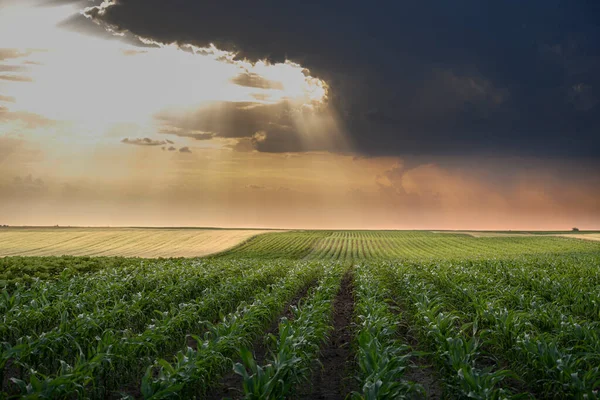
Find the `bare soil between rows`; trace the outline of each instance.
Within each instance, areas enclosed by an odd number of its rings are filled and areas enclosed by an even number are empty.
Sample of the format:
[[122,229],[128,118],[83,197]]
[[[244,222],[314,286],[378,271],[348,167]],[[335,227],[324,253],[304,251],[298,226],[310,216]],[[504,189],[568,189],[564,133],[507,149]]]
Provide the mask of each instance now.
[[346,274],[342,281],[340,291],[334,300],[333,321],[333,329],[327,343],[322,349],[319,359],[321,363],[313,373],[311,385],[307,387],[305,391],[301,390],[297,398],[304,400],[312,399],[341,400],[345,399],[352,389],[352,375],[350,366],[353,361],[353,355],[351,346],[353,338],[353,328],[354,298],[352,288],[353,284],[351,274]]
[[[443,391],[440,378],[437,373],[430,356],[417,356],[411,358],[413,368],[407,369],[402,379],[419,384],[423,387],[426,393],[427,399],[437,400],[443,398]],[[417,351],[422,350],[416,335],[411,330],[409,321],[406,320],[403,305],[395,303],[396,307],[392,307],[393,312],[401,315],[402,322],[399,334],[402,341],[409,344],[412,349]]]

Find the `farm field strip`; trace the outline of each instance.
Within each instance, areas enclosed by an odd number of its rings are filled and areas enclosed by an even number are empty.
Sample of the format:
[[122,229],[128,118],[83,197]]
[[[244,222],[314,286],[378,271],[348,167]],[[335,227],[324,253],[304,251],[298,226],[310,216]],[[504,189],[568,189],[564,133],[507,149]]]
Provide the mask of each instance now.
[[455,234],[466,235],[478,238],[501,237],[513,237],[548,236],[571,238],[596,241],[600,241],[600,232],[595,231],[583,232],[502,232],[480,231],[437,231],[434,233],[447,234]]
[[333,311],[333,300],[340,288],[343,270],[340,266],[326,267],[325,274],[320,283],[299,307],[292,309],[292,319],[284,317],[279,324],[277,338],[273,337],[273,341],[270,351],[270,355],[262,366],[257,364],[250,351],[246,349],[241,352],[242,363],[235,364],[234,371],[243,377],[242,387],[246,399],[286,398],[296,393],[299,385],[310,378],[312,364],[319,354],[320,347],[327,339],[329,333],[333,328],[331,324],[331,315]]
[[[351,393],[352,399],[425,398],[429,389],[448,398],[598,398],[600,380],[600,243],[542,235],[479,238],[426,232],[360,231],[292,231],[259,235],[221,253],[201,259],[145,259],[70,257],[8,257],[0,260],[0,336],[0,370],[3,398],[117,398],[121,395],[148,399],[203,398],[235,371],[241,376],[238,388],[244,398],[310,398]],[[274,332],[262,355],[255,360],[250,350],[266,332]],[[416,373],[413,364],[426,361],[433,364],[426,374]],[[440,378],[441,385],[432,389],[426,383],[428,377]],[[317,359],[323,368],[314,369]],[[313,385],[298,385],[309,380]]]
[[[441,333],[438,342],[443,350],[442,354],[464,354],[463,358],[471,360],[470,368],[475,371],[474,380],[489,383],[489,390],[504,390],[494,387],[506,376],[511,376],[514,372],[502,371],[493,372],[477,369],[477,357],[481,358],[481,351],[492,352],[487,355],[503,360],[522,378],[536,395],[544,398],[555,396],[557,391],[565,398],[593,398],[600,376],[598,369],[600,349],[598,340],[599,324],[585,319],[578,320],[565,313],[566,308],[521,288],[512,289],[486,279],[472,279],[478,268],[464,269],[456,265],[444,268],[421,265],[418,269],[413,266],[399,266],[398,287],[403,289],[397,296],[408,296],[416,306],[415,314],[423,317],[414,324],[422,327],[426,321]],[[455,335],[456,349],[444,348],[444,335],[447,340],[450,334]],[[472,327],[472,335],[466,329],[456,330],[457,326]],[[579,297],[586,297],[584,288]]]
[[[509,375],[510,371],[482,366],[483,356],[480,339],[476,325],[464,327],[465,321],[459,321],[459,317],[453,313],[452,307],[445,303],[446,298],[440,296],[433,285],[429,285],[420,280],[412,279],[412,270],[399,266],[396,270],[397,278],[395,294],[396,298],[406,299],[406,308],[411,325],[416,331],[420,339],[420,343],[430,350],[439,370],[439,375],[443,377],[445,395],[451,398],[499,398],[510,397],[511,392],[500,386],[501,382]],[[466,328],[472,328],[473,333],[472,337]]]
[[254,230],[188,229],[117,228],[1,228],[0,233],[0,257],[11,256],[59,256],[63,255],[84,256],[115,256],[152,258],[161,257],[197,257],[220,252],[237,245],[254,236],[264,233],[278,231]]
[[379,399],[395,399],[413,396],[425,398],[426,394],[423,387],[405,379],[405,373],[411,366],[411,351],[408,345],[400,341],[398,331],[399,317],[391,311],[386,301],[391,295],[384,272],[379,266],[358,265],[355,270],[356,306],[355,310],[357,326],[356,338],[357,354],[357,377],[360,389],[352,394],[352,399],[356,400]]
[[[145,325],[145,319],[155,311],[163,312],[173,304],[182,303],[201,296],[209,288],[215,287],[226,279],[243,272],[244,266],[240,264],[224,270],[215,264],[197,263],[195,267],[186,263],[163,262],[148,269],[136,268],[129,272],[121,270],[105,270],[90,276],[79,276],[49,284],[42,282],[37,282],[27,289],[19,287],[8,300],[13,306],[4,310],[0,324],[0,333],[9,343],[25,334],[32,337],[60,325],[69,325],[86,316],[98,321],[97,328],[128,329],[135,333]],[[43,292],[44,296],[28,302],[26,298],[31,297],[32,292],[38,294]]]
[[554,236],[557,236],[571,238],[581,239],[585,240],[600,241],[600,233],[586,233],[584,234],[558,234]]
[[[102,383],[102,391],[112,388],[124,379],[138,376],[143,370],[143,366],[150,362],[150,358],[173,350],[178,343],[182,343],[189,332],[197,331],[206,325],[204,321],[215,321],[220,313],[227,312],[237,306],[240,301],[252,299],[257,293],[267,291],[269,285],[282,280],[288,269],[286,265],[274,263],[255,269],[250,268],[244,273],[240,273],[226,282],[205,292],[201,298],[187,303],[173,304],[169,310],[162,313],[156,313],[145,331],[136,334],[127,329],[122,331],[109,329],[97,336],[93,334],[96,324],[92,317],[85,320],[77,319],[76,323],[83,323],[83,327],[77,327],[82,334],[77,338],[73,336],[79,331],[57,329],[54,335],[43,335],[39,338],[26,337],[17,346],[5,348],[1,357],[4,363],[9,360],[29,371],[32,367],[45,368],[29,376],[29,381],[45,380],[44,392],[56,390],[62,393],[66,373],[75,377],[68,382],[71,391],[86,382]],[[58,375],[40,375],[47,369],[47,374],[58,369]],[[72,350],[75,346],[83,349],[78,356]],[[88,345],[82,348],[81,341],[85,341]],[[68,361],[70,357],[78,357],[73,360]]]
[[[387,231],[382,232],[362,231],[357,232],[337,231],[322,231],[323,236],[312,243],[312,249],[307,252],[306,259],[358,262],[364,259],[377,260],[414,258],[412,259],[485,258],[525,254],[570,253],[578,251],[585,252],[593,252],[600,251],[600,245],[595,243],[576,241],[555,237],[543,236],[475,238],[463,235],[438,234],[418,231],[397,232]],[[255,244],[252,239],[246,245],[246,249],[251,250]],[[281,247],[272,249],[278,254],[285,250]],[[289,237],[298,233],[288,232]],[[236,254],[235,248],[230,254]]]
[[52,280],[65,279],[78,274],[86,273],[91,273],[110,268],[126,269],[130,267],[136,267],[143,264],[142,260],[116,257],[75,257],[71,256],[51,257],[28,257],[19,256],[0,258],[0,289],[9,288],[13,290],[21,284],[31,290],[33,283],[41,280],[45,281]]
[[252,258],[271,259],[283,258],[292,259],[300,259],[306,256],[312,250],[314,245],[319,239],[329,236],[332,233],[325,231],[293,231],[295,232],[272,233],[261,234],[229,250],[223,252],[214,256],[219,258],[223,257],[227,258],[248,257]]
[[231,358],[239,356],[240,349],[247,348],[283,310],[285,306],[300,290],[314,280],[317,269],[304,268],[301,264],[298,268],[292,269],[286,278],[278,284],[272,286],[262,296],[258,296],[253,303],[240,307],[217,324],[211,327],[205,336],[194,336],[198,343],[197,348],[188,347],[176,355],[173,362],[162,359],[156,361],[154,368],[159,372],[149,368],[143,380],[141,390],[145,398],[162,399],[186,397],[188,398],[205,393],[208,388],[218,382],[218,378],[231,367]]

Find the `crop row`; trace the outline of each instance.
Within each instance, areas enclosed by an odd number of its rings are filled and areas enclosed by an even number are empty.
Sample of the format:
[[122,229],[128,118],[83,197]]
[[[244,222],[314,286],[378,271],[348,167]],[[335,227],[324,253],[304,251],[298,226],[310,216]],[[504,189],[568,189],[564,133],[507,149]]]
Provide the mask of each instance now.
[[153,367],[149,368],[142,382],[141,390],[145,399],[192,398],[201,397],[216,381],[221,375],[231,368],[233,358],[240,356],[240,349],[247,348],[263,333],[266,328],[283,310],[286,304],[305,286],[317,276],[314,270],[301,265],[298,269],[292,270],[286,279],[272,286],[250,304],[241,306],[234,312],[226,316],[217,325],[212,325],[204,335],[193,335],[197,343],[196,348],[188,347],[177,354],[173,363],[163,359],[157,360]]
[[300,307],[292,307],[292,315],[291,319],[283,317],[278,328],[278,337],[272,336],[271,352],[264,365],[257,365],[250,351],[244,349],[241,353],[242,363],[235,363],[234,371],[243,377],[243,390],[246,400],[275,399],[288,398],[294,394],[300,383],[308,381],[311,375],[311,368],[313,363],[318,357],[320,346],[327,340],[327,336],[331,329],[331,315],[333,311],[333,301],[340,288],[342,269],[338,266],[329,267],[320,284]]
[[280,258],[297,259],[302,258],[351,262],[384,259],[411,259],[415,260],[434,259],[470,259],[503,258],[528,254],[533,255],[584,253],[600,252],[600,243],[575,239],[539,235],[535,236],[503,237],[484,237],[478,238],[467,235],[416,231],[295,231],[297,232],[273,233],[258,236],[220,256],[235,257]]
[[202,262],[189,263],[169,262],[159,262],[142,267],[130,268],[105,269],[89,276],[81,275],[53,282],[38,281],[29,287],[22,287],[15,291],[0,304],[3,311],[0,332],[5,341],[12,344],[24,335],[36,336],[58,327],[63,330],[71,329],[73,324],[80,324],[81,320],[89,318],[97,320],[97,330],[103,330],[107,328],[138,330],[145,325],[149,315],[156,311],[163,312],[173,304],[181,303],[198,297],[207,289],[218,285],[225,279],[235,275],[249,267],[241,263],[231,263],[225,268],[217,264],[210,264]]
[[355,289],[356,301],[355,310],[357,325],[356,340],[357,344],[358,378],[361,390],[352,394],[352,398],[358,400],[393,399],[425,397],[423,387],[408,381],[405,377],[405,373],[411,366],[411,348],[400,340],[398,332],[399,316],[393,313],[386,300],[390,297],[391,293],[388,286],[385,282],[385,272],[375,265],[358,265],[355,270]]
[[49,280],[63,278],[81,273],[95,272],[107,268],[118,268],[139,265],[140,261],[136,259],[129,259],[118,257],[81,257],[63,256],[61,257],[8,257],[0,258],[0,289],[14,290],[14,286],[30,284],[40,279],[45,280]]
[[[234,309],[242,300],[251,300],[256,294],[268,291],[269,285],[280,281],[289,272],[289,265],[270,263],[262,267],[245,270],[227,279],[221,284],[205,289],[199,298],[183,303],[174,303],[165,312],[149,313],[152,317],[144,331],[139,333],[128,330],[106,329],[100,333],[95,330],[97,323],[93,314],[85,318],[77,318],[74,325],[64,329],[59,328],[36,337],[23,337],[15,346],[5,345],[2,357],[4,364],[10,359],[13,368],[18,367],[24,378],[20,379],[19,384],[28,387],[37,381],[45,382],[43,391],[61,393],[91,386],[100,394],[115,388],[121,383],[136,379],[152,361],[154,357],[171,352],[184,342],[186,335],[206,328],[206,321],[216,321],[220,315]],[[298,266],[307,275],[315,268]],[[41,368],[48,373],[39,372]]]
[[[540,288],[535,284],[528,288],[524,279],[514,281],[502,271],[518,269],[518,264],[492,267],[493,263],[473,263],[469,265],[442,264],[413,266],[396,265],[398,296],[410,298],[414,326],[420,327],[423,335],[448,367],[448,376],[462,369],[461,380],[449,386],[463,391],[467,382],[469,390],[505,396],[515,386],[525,385],[531,393],[541,397],[596,398],[600,382],[598,350],[598,322],[588,320],[569,312],[568,304],[584,304],[598,289],[598,284],[583,285],[576,300],[570,288],[572,281],[561,279],[561,272],[550,273],[549,265],[530,263],[523,259],[521,272],[534,282],[537,270],[545,270],[548,275],[556,279],[551,285],[559,294],[561,282],[569,296],[564,298],[546,297],[535,291]],[[512,371],[487,368],[491,359],[495,363],[507,365]],[[581,276],[586,276],[586,267],[580,267]],[[571,271],[570,279],[575,279],[576,273]],[[506,377],[512,378],[501,384]]]

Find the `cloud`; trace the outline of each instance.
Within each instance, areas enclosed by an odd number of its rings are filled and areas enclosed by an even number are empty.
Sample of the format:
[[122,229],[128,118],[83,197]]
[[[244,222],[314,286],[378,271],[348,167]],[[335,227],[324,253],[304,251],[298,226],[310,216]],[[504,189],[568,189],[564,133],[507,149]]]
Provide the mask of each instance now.
[[146,137],[147,138],[132,138],[134,139],[125,138],[121,140],[121,143],[144,146],[159,146],[167,144],[167,142],[165,141],[154,140]]
[[231,144],[226,145],[225,148],[227,148],[240,152],[252,152],[256,150],[252,139],[250,138],[242,138],[238,139],[235,139],[235,142]]
[[0,61],[2,61],[6,60],[26,57],[31,54],[35,50],[24,50],[20,49],[4,48],[0,48]]
[[[206,4],[191,0],[109,0],[86,11],[88,17],[116,32],[126,32],[161,43],[176,43],[207,47],[211,45],[235,53],[237,59],[268,60],[273,63],[291,60],[308,69],[311,75],[327,80],[329,87],[329,106],[342,120],[350,140],[362,155],[426,154],[465,155],[476,153],[551,156],[597,156],[600,151],[600,116],[597,89],[600,85],[597,51],[600,39],[598,27],[588,21],[598,13],[592,1],[548,7],[542,0],[534,0],[524,7],[520,3],[467,0],[459,6],[441,0],[417,3],[389,2],[372,7],[357,1],[346,2],[342,7],[332,1],[299,8],[290,4],[273,7],[267,2],[260,2],[242,13],[225,3]],[[592,89],[584,96],[571,89],[582,81]],[[251,133],[219,134],[225,137],[249,137],[258,130],[248,127]],[[236,78],[250,85],[265,86],[246,76]]]
[[17,82],[33,82],[33,79],[30,77],[18,75],[14,75],[0,74],[0,80],[3,80]]
[[188,148],[190,147],[181,147],[179,150],[179,152],[184,153],[192,153],[192,151]]
[[4,65],[0,64],[0,72],[20,72],[25,71],[28,69],[24,66],[20,65]]
[[8,96],[0,95],[0,101],[9,102],[14,103],[16,99],[12,96]]
[[126,56],[133,56],[147,53],[147,51],[141,50],[125,49],[127,50],[122,50],[122,54]]
[[285,88],[281,82],[271,81],[255,73],[244,72],[231,79],[231,82],[240,86],[244,86],[249,87],[267,89],[273,89],[282,90]]
[[[166,134],[172,134],[181,137],[186,137],[191,138],[197,140],[208,140],[212,139],[215,135],[213,133],[194,130],[184,129],[178,127],[170,126],[165,126],[159,130],[159,133]],[[174,143],[168,140],[166,142]]]
[[20,149],[23,145],[23,141],[15,138],[4,136],[0,136],[0,164],[4,162],[10,155]]
[[32,128],[47,127],[55,124],[56,120],[52,120],[38,114],[22,111],[12,111],[5,107],[0,106],[0,123],[5,122],[15,122],[23,124],[27,128]]
[[581,83],[579,83],[574,85],[569,89],[568,98],[575,108],[580,111],[588,111],[594,108],[598,104],[598,100],[594,94],[594,92],[591,86]]
[[250,185],[246,185],[245,188],[255,190],[262,190],[266,189],[266,187],[261,185],[249,184]]
[[20,176],[14,176],[11,187],[12,195],[38,195],[43,193],[47,191],[47,187],[45,183],[42,179],[38,177],[34,177],[30,174],[22,177]]
[[[577,208],[586,211],[581,214],[600,212],[600,204],[594,199],[598,194],[595,188],[598,182],[598,174],[581,174],[588,166],[577,172],[578,167],[572,166],[561,172],[566,166],[560,164],[536,163],[529,160],[504,160],[498,163],[488,161],[458,160],[452,164],[424,163],[407,167],[401,159],[376,175],[375,180],[381,199],[386,205],[410,212],[412,216],[443,218],[431,223],[443,225],[450,223],[459,226],[468,219],[472,226],[501,225],[505,227],[518,223],[519,218],[542,222],[550,216],[579,219]],[[476,161],[478,168],[471,168]]]
[[288,193],[295,192],[295,190],[291,189],[292,188],[282,186],[274,187],[267,186],[254,184],[249,184],[244,186],[244,188],[252,190],[269,191],[283,193]]
[[293,152],[327,150],[338,151],[345,147],[334,119],[326,110],[299,107],[287,102],[272,104],[263,104],[248,102],[219,102],[206,105],[197,109],[184,111],[165,111],[158,113],[155,117],[162,126],[161,132],[202,140],[215,138],[238,139],[237,144],[228,146],[238,151],[283,152]]

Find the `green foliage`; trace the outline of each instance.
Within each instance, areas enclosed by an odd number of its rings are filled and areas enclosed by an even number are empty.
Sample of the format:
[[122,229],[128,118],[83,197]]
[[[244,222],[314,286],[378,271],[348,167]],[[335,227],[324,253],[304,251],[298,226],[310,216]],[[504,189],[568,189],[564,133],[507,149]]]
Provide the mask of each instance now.
[[364,400],[414,398],[425,398],[424,387],[404,379],[405,372],[410,366],[410,359],[412,355],[409,347],[398,339],[398,316],[392,313],[386,301],[390,293],[389,289],[386,284],[384,270],[362,265],[356,268],[355,280],[356,288],[356,304],[355,311],[358,324],[357,343],[358,349],[357,353],[359,372],[357,377],[363,391],[353,393],[351,398]]
[[[315,278],[315,270],[302,265],[290,272],[286,279],[270,288],[250,304],[241,304],[237,310],[223,318],[219,324],[211,326],[203,338],[197,336],[198,344],[197,349],[188,348],[184,351],[180,351],[176,356],[174,362],[170,363],[162,359],[157,361],[154,369],[148,369],[143,382],[144,386],[144,397],[148,399],[185,398],[194,398],[203,392],[222,374],[232,365],[231,357],[238,355],[240,350],[248,347],[264,330],[269,323],[280,313],[287,302],[304,286]],[[157,375],[154,370],[158,371]]]
[[295,388],[302,382],[307,382],[310,376],[310,367],[317,355],[321,344],[326,340],[328,332],[333,328],[330,323],[333,300],[340,287],[341,273],[340,268],[332,268],[327,270],[321,283],[307,300],[299,307],[292,307],[293,315],[291,320],[283,317],[279,325],[279,336],[271,349],[271,355],[268,359],[266,364],[262,366],[256,364],[250,352],[246,350],[242,352],[242,364],[238,363],[234,365],[234,371],[242,376],[244,393],[247,400],[271,399],[278,399],[287,398],[293,394]]
[[[354,399],[390,399],[424,397],[424,388],[406,378],[416,356],[427,354],[443,381],[444,394],[450,398],[502,399],[523,397],[592,399],[600,397],[600,243],[544,235],[476,238],[464,235],[423,232],[361,231],[300,231],[260,235],[221,255],[203,259],[142,260],[138,259],[75,257],[12,257],[0,259],[0,398],[111,398],[136,386],[144,398],[200,398],[232,367],[243,379],[243,391],[248,399],[292,397],[299,384],[306,382],[330,331],[333,302],[344,272],[350,270],[354,278],[356,379],[359,383]],[[251,346],[281,314],[283,309],[303,288],[316,281],[320,282],[292,311],[292,317],[280,319],[278,333],[271,336],[267,360],[257,364],[252,355]],[[412,350],[398,331],[400,321],[418,338],[418,353]]]
[[282,233],[271,233],[257,236],[238,246],[217,256],[226,258],[301,259],[327,260],[345,262],[361,262],[365,260],[414,260],[420,262],[427,260],[453,260],[460,261],[465,259],[478,260],[506,258],[525,255],[545,257],[577,253],[600,253],[600,242],[543,235],[494,237],[474,237],[463,234],[437,233],[422,231],[293,231]]
[[11,289],[19,285],[28,285],[39,280],[47,280],[60,279],[82,273],[94,272],[108,268],[124,268],[139,265],[141,261],[137,259],[117,257],[75,257],[71,256],[51,257],[22,257],[18,256],[0,258],[0,288],[6,288]]

